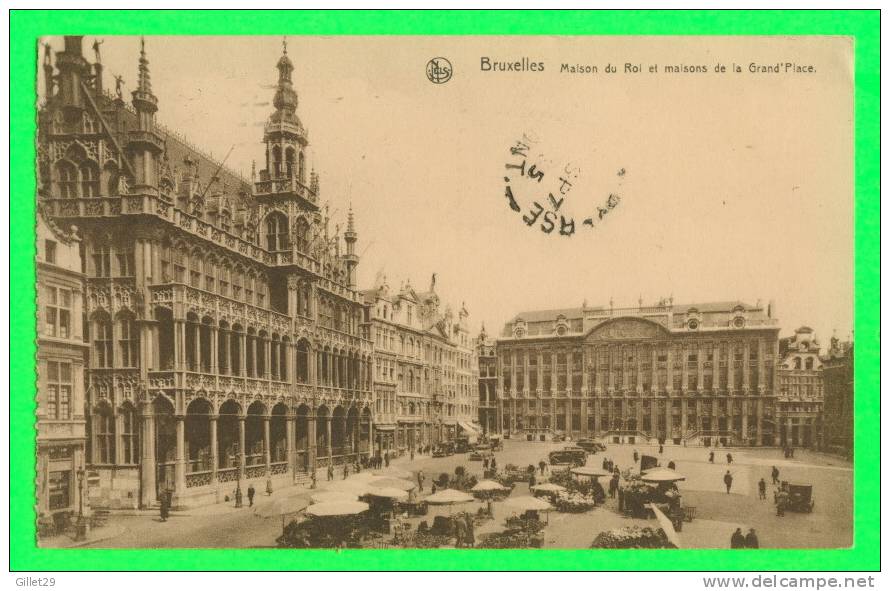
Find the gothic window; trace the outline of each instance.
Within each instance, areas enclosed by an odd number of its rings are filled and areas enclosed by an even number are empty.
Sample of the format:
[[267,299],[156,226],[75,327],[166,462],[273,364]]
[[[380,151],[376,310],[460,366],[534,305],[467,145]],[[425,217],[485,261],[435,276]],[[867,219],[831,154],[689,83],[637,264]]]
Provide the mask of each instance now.
[[253,275],[249,275],[246,279],[244,287],[245,301],[250,304],[253,304],[254,298],[254,285],[255,279]]
[[285,158],[286,174],[287,178],[292,178],[294,171],[294,151],[293,147],[288,147],[285,151]]
[[309,223],[302,217],[297,220],[295,227],[295,241],[297,250],[304,253],[307,253],[309,248]]
[[46,406],[46,417],[50,419],[71,419],[71,399],[73,384],[71,363],[67,362],[48,361],[47,365],[45,402]]
[[188,257],[186,251],[180,248],[175,250],[173,256],[173,265],[174,275],[173,280],[177,283],[185,283],[186,272],[186,268]]
[[83,131],[85,134],[98,133],[98,126],[95,121],[88,113],[84,112],[82,117]]
[[81,180],[81,193],[83,197],[99,197],[99,187],[100,183],[98,166],[90,162],[83,163],[80,168]]
[[296,377],[298,383],[309,383],[309,344],[304,340],[298,341],[297,350],[297,358]]
[[298,178],[301,183],[305,183],[305,157],[303,152],[301,151],[298,158]]
[[206,291],[213,292],[215,288],[216,264],[213,258],[208,258],[204,263],[204,288]]
[[220,266],[218,274],[219,280],[219,291],[220,295],[227,297],[229,296],[230,275],[230,271],[227,267],[227,262],[223,261]]
[[137,416],[136,410],[128,404],[121,409],[122,419],[121,443],[122,449],[122,462],[125,464],[138,464]]
[[93,432],[95,439],[95,454],[93,458],[93,463],[104,464],[113,464],[115,455],[114,434],[114,418],[112,410],[110,406],[102,403],[96,411],[94,418]]
[[96,367],[112,367],[113,363],[113,328],[111,320],[107,317],[101,316],[96,319],[94,324],[95,332],[93,341],[94,345],[93,349],[96,359]]
[[264,278],[261,277],[256,279],[256,305],[260,307],[264,307],[266,303],[266,287]]
[[56,166],[56,171],[58,180],[59,198],[74,198],[78,197],[78,176],[76,168],[72,163],[65,161],[60,161]]
[[232,276],[232,298],[240,300],[242,296],[242,288],[244,279],[243,274],[241,270],[236,268]]
[[111,251],[110,246],[103,245],[95,247],[93,255],[94,275],[96,277],[111,277]]
[[124,248],[116,253],[116,255],[118,266],[118,276],[123,277],[130,277],[135,276],[135,263],[134,252],[132,248]]
[[267,249],[270,251],[282,251],[289,249],[288,228],[287,218],[279,212],[272,212],[266,219],[266,237]]
[[44,289],[45,309],[45,325],[44,334],[54,337],[65,338],[70,338],[71,320],[72,295],[71,291],[65,289],[49,287]]
[[201,281],[202,277],[201,270],[201,266],[203,263],[203,255],[198,251],[194,251],[191,256],[190,275],[190,285],[195,288],[202,288]]
[[119,321],[119,341],[120,367],[138,367],[139,347],[140,341],[137,326],[132,316],[122,316]]

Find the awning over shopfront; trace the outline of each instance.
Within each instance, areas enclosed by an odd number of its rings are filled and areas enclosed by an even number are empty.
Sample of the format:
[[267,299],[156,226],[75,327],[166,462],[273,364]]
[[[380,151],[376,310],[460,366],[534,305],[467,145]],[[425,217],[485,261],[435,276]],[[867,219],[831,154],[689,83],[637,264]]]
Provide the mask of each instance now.
[[462,421],[458,421],[458,425],[465,431],[469,434],[478,436],[482,435],[482,429],[470,423]]

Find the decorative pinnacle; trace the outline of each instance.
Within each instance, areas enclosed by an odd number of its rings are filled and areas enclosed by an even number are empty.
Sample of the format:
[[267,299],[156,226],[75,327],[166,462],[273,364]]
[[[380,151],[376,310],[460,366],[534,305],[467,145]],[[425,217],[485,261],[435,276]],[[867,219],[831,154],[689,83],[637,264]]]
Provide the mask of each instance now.
[[287,55],[287,40],[286,36],[283,36],[282,41],[283,54],[286,55]]
[[150,75],[148,67],[149,63],[146,56],[145,47],[145,42],[144,37],[142,37],[140,43],[139,73],[138,80],[138,90],[146,94],[151,94],[151,86]]
[[347,227],[346,232],[355,234],[354,219],[354,215],[351,203],[350,203],[348,212],[347,217]]

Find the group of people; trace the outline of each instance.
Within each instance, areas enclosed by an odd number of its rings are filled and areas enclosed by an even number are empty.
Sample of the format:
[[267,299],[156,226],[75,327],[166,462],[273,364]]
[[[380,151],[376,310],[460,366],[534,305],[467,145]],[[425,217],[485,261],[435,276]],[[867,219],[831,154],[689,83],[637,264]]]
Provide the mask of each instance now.
[[747,535],[744,535],[741,528],[737,528],[731,537],[730,544],[730,548],[735,549],[755,549],[759,548],[759,541],[754,528],[750,528]]
[[[732,464],[733,462],[733,457],[731,453],[727,453],[726,456],[726,463],[728,464]],[[709,463],[714,463],[715,457],[715,453],[712,449],[709,453]]]
[[790,458],[794,458],[794,448],[789,446],[784,446],[783,449],[784,456],[786,459]]
[[485,456],[482,461],[484,470],[497,470],[497,462],[494,456],[489,457]]
[[617,465],[615,465],[614,461],[608,458],[604,457],[602,464],[602,469],[608,472],[613,473],[621,473]]
[[465,513],[464,515],[455,517],[454,522],[454,534],[456,539],[455,548],[471,548],[475,546],[475,525],[471,513]]

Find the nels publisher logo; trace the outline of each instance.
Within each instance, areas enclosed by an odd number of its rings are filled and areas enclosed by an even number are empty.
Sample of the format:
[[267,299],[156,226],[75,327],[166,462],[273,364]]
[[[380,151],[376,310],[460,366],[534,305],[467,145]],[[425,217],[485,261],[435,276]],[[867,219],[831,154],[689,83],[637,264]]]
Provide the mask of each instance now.
[[428,79],[435,84],[443,84],[447,82],[451,79],[453,71],[452,65],[448,59],[441,57],[430,59],[426,66],[426,74]]

